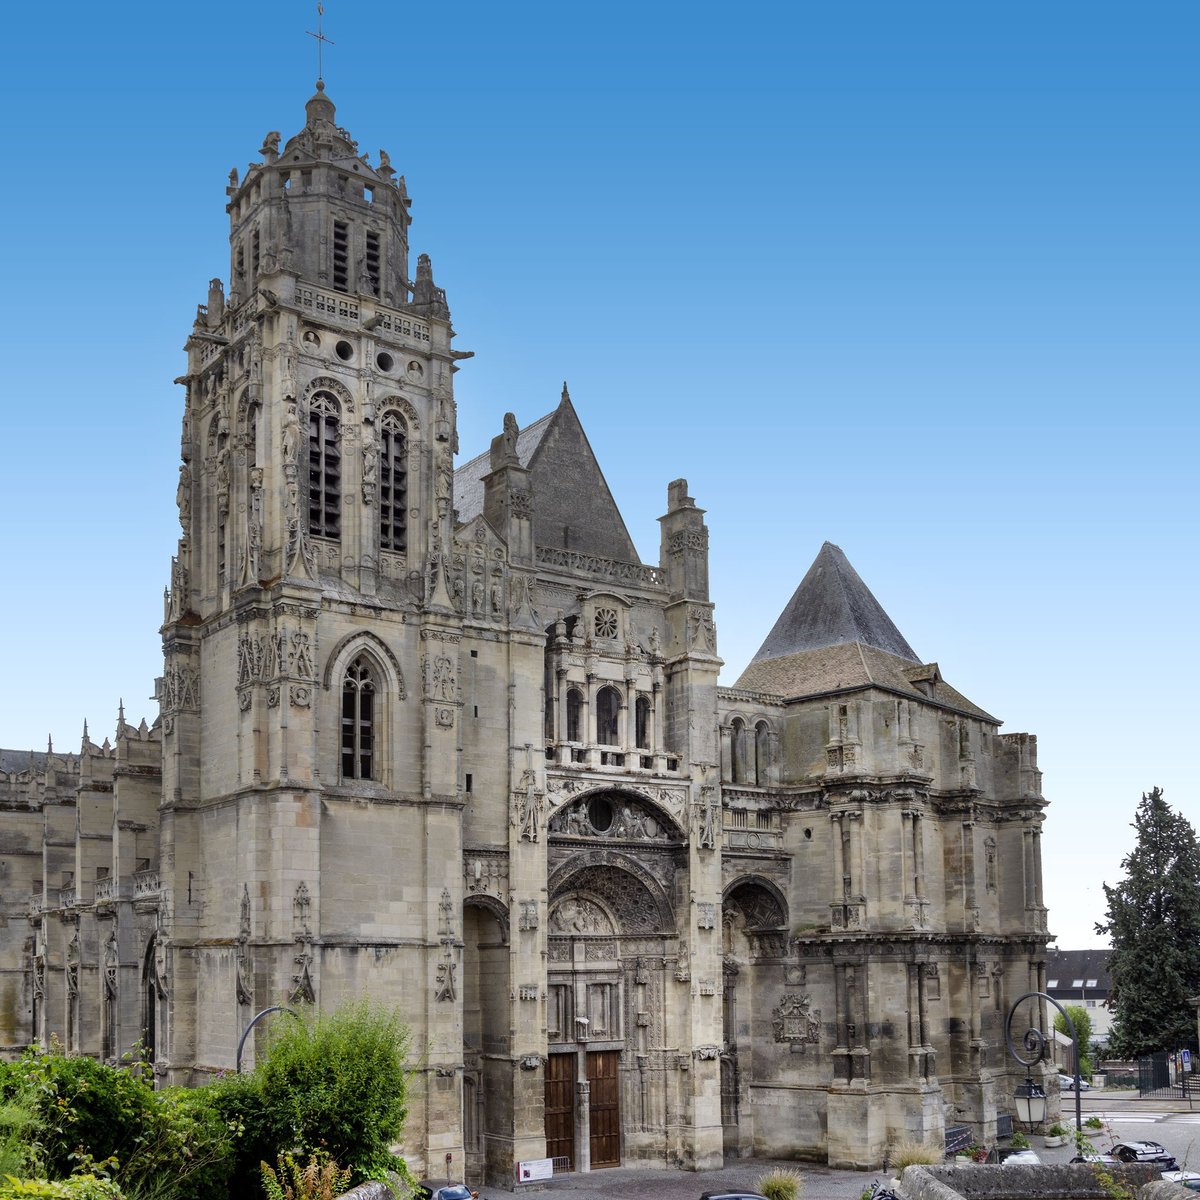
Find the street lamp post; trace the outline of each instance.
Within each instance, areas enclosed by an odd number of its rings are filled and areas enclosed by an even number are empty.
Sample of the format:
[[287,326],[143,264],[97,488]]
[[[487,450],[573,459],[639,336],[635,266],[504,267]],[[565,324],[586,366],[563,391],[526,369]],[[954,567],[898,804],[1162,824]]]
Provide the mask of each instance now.
[[298,1019],[300,1014],[290,1007],[276,1005],[265,1008],[256,1014],[250,1021],[241,1035],[236,1052],[236,1073],[240,1074],[245,1043],[253,1027],[261,1020],[270,1014],[276,1012],[287,1012]]
[[1022,1045],[1031,1058],[1022,1057],[1014,1043],[1011,1030],[1013,1019],[1019,1006],[1028,999],[1038,999],[1047,1001],[1054,1006],[1063,1017],[1072,1041],[1074,1065],[1076,1131],[1082,1131],[1079,1061],[1079,1048],[1073,1021],[1062,1005],[1044,992],[1026,992],[1014,1002],[1006,1016],[1005,1035],[1008,1051],[1016,1061],[1027,1068],[1026,1081],[1016,1089],[1015,1100],[1018,1116],[1029,1125],[1040,1124],[1045,1115],[1045,1094],[1042,1088],[1033,1082],[1031,1070],[1047,1057],[1047,1038],[1040,1030],[1032,1026],[1022,1036]]

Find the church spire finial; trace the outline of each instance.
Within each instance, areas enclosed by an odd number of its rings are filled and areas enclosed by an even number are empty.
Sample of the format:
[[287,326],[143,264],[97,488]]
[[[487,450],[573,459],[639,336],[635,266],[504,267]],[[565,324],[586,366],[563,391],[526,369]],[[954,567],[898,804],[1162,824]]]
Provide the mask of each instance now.
[[560,403],[570,403],[570,399],[567,381],[564,380],[562,390]]
[[318,0],[317,7],[317,32],[306,31],[307,35],[312,37],[317,41],[318,59],[318,72],[316,86],[318,92],[324,92],[323,65],[323,46],[327,42],[331,45],[335,44],[323,34],[322,21],[324,10],[324,3]]

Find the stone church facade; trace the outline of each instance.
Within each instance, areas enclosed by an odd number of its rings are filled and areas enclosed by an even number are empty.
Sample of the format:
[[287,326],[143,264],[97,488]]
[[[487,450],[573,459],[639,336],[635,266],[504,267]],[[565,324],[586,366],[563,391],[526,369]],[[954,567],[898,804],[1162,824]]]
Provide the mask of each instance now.
[[[417,1170],[441,1170],[447,1156],[472,1179],[511,1180],[516,1161],[551,1156],[582,1170],[625,1162],[710,1169],[729,1155],[799,1156],[873,1166],[896,1137],[938,1137],[946,1122],[969,1122],[988,1138],[1013,1093],[1001,1026],[1012,998],[1043,986],[1047,936],[1040,875],[1041,788],[1033,736],[1007,734],[912,651],[838,548],[827,543],[737,686],[723,689],[708,578],[708,528],[683,479],[667,485],[658,562],[641,563],[566,390],[554,411],[522,430],[509,414],[486,452],[456,468],[455,350],[447,300],[423,254],[410,277],[408,192],[384,153],[370,166],[319,87],[294,138],[270,134],[245,177],[229,177],[230,284],[214,279],[188,339],[178,496],[181,533],[164,602],[164,664],[153,725],[118,718],[115,738],[68,753],[0,751],[0,1046],[7,1055],[54,1035],[72,1051],[114,1061],[141,1040],[162,1084],[194,1084],[234,1065],[240,1035],[256,1011],[273,1004],[334,1006],[364,996],[401,1008],[420,1059],[404,1149]],[[245,1046],[248,1063],[262,1044],[262,1022]]]

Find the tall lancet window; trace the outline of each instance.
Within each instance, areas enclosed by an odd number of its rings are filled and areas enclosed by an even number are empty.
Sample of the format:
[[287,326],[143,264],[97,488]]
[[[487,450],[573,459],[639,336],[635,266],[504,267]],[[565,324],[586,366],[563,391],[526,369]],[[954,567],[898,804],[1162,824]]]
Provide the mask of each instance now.
[[339,409],[333,397],[324,392],[316,392],[312,397],[309,414],[309,531],[312,535],[337,538],[340,533],[341,485],[341,456],[339,444]]
[[403,553],[407,548],[407,428],[403,418],[394,412],[387,412],[382,423],[382,450],[380,466],[380,549]]
[[370,664],[365,657],[359,656],[349,667],[343,680],[342,697],[342,775],[344,779],[374,779],[374,726],[376,686]]

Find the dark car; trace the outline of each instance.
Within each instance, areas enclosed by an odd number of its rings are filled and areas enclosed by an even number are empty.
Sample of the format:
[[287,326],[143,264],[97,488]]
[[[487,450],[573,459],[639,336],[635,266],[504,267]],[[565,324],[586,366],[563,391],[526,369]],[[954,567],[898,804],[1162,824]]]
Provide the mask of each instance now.
[[1158,1166],[1164,1171],[1176,1170],[1176,1160],[1161,1144],[1151,1141],[1133,1141],[1116,1143],[1109,1152],[1122,1163],[1146,1163]]
[[767,1200],[761,1193],[743,1190],[719,1190],[717,1191],[707,1191],[701,1194],[700,1200]]
[[415,1194],[415,1200],[478,1200],[479,1193],[469,1188],[464,1184],[444,1183],[440,1184],[432,1181],[424,1181],[419,1184]]
[[1089,1152],[1075,1156],[1069,1161],[1074,1164],[1083,1163],[1106,1166],[1114,1166],[1121,1165],[1121,1160],[1115,1158],[1112,1154],[1095,1152]]

